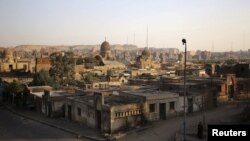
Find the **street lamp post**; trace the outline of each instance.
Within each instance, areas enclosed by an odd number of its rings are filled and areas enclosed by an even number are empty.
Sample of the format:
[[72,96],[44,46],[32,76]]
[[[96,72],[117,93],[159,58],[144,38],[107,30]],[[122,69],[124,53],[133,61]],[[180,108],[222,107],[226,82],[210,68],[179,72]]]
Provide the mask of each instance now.
[[202,109],[203,123],[203,130],[207,129],[206,128],[206,127],[205,124],[206,126],[205,113],[205,106],[204,108],[205,104],[205,95],[206,97],[205,93],[207,93],[206,90],[207,86],[205,83],[203,89],[204,87],[204,91],[202,97]]
[[183,46],[184,45],[185,45],[184,60],[184,117],[183,128],[184,132],[183,130],[183,137],[184,135],[183,140],[186,141],[186,51],[187,47],[186,43],[186,39],[182,39]]

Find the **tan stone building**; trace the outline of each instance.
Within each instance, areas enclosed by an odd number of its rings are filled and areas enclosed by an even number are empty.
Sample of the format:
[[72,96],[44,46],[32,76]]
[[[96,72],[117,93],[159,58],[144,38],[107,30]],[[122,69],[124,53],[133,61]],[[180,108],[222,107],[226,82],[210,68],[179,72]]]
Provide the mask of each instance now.
[[178,93],[169,92],[163,91],[159,91],[152,89],[141,89],[143,90],[124,91],[120,92],[122,96],[123,95],[129,96],[131,97],[135,97],[143,100],[142,113],[145,120],[148,121],[164,120],[169,117],[176,116],[180,112],[179,95]]
[[165,92],[158,92],[154,90],[148,90],[124,91],[98,90],[100,91],[95,91],[93,95],[89,95],[70,97],[68,99],[65,106],[65,117],[71,120],[75,121],[93,128],[96,128],[100,130],[105,133],[116,133],[122,130],[126,130],[140,125],[148,121],[163,120],[169,117],[178,115],[179,109],[179,103],[178,99],[179,95],[177,93]]
[[225,102],[227,101],[247,98],[248,100],[250,93],[250,79],[248,78],[236,78],[235,74],[228,74],[224,77],[216,80],[212,80],[217,84],[218,92],[218,96],[217,100],[220,102]]
[[123,64],[115,60],[115,58],[113,57],[109,43],[106,41],[104,41],[101,45],[100,50],[100,54],[94,56],[94,58],[90,59],[93,61],[91,62],[85,62],[85,65],[86,71],[90,71],[95,73],[99,75],[107,75],[108,70],[125,70],[126,68],[127,67]]
[[23,70],[25,72],[35,72],[35,61],[31,59],[24,59],[14,58],[12,49],[7,48],[4,51],[4,53],[3,57],[0,61],[0,72],[11,72],[13,70]]
[[141,104],[140,99],[135,98],[122,95],[118,95],[109,91],[98,91],[93,94],[95,95],[80,96],[68,98],[68,100],[65,107],[66,107],[65,116],[70,120],[76,121],[82,124],[84,124],[90,127],[98,129],[105,133],[115,133],[121,130],[131,128],[140,125],[142,112],[141,109]]
[[126,67],[125,65],[121,63],[116,61],[113,56],[111,52],[110,46],[108,42],[106,41],[104,41],[101,45],[100,51],[100,55],[96,55],[95,58],[97,62],[95,67],[94,65],[94,69],[102,69],[107,71],[113,69],[125,69]]
[[152,61],[152,57],[148,48],[146,48],[143,50],[141,55],[137,57],[136,61],[135,66],[140,69],[148,69],[153,68],[158,69],[162,66],[160,65],[162,64]]
[[36,58],[36,72],[38,72],[42,70],[49,71],[51,67],[50,59],[48,58]]

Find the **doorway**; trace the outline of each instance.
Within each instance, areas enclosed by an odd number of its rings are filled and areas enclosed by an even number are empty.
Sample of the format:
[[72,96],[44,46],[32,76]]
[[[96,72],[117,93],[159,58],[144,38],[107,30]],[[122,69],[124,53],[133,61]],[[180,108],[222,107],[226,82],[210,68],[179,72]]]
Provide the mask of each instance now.
[[193,111],[193,98],[188,98],[188,113],[192,113]]
[[96,111],[96,117],[97,129],[101,129],[101,111],[97,110]]
[[161,120],[165,120],[166,118],[166,103],[160,103],[159,106],[159,117]]
[[62,108],[62,117],[65,117],[65,105],[63,105]]
[[233,98],[234,90],[234,85],[229,85],[228,89],[229,97],[228,95],[229,99]]
[[9,70],[12,71],[13,69],[13,65],[9,65]]
[[72,120],[72,110],[71,105],[68,105],[68,116],[69,120]]

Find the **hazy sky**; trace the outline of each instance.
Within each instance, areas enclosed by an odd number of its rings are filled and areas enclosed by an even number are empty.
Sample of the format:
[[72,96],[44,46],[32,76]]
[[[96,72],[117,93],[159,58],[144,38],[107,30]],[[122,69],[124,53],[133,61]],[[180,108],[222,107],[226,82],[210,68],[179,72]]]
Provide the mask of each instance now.
[[160,47],[176,47],[182,50],[181,38],[186,38],[188,43],[188,50],[193,50],[197,49],[204,50],[211,50],[214,43],[214,51],[225,51],[242,49],[243,50],[250,48],[250,0],[0,0],[0,46],[12,46],[26,44],[70,45],[83,44],[99,44],[105,40],[105,35],[110,44],[125,44],[128,36],[128,43],[135,44],[141,47],[145,46],[146,38],[146,30],[147,24],[149,31],[149,46]]

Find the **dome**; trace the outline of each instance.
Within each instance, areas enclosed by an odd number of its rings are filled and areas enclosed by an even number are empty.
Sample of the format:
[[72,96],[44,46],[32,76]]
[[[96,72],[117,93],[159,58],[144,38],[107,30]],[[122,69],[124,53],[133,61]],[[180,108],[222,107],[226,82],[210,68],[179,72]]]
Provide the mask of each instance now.
[[106,51],[110,50],[110,46],[108,42],[106,41],[104,41],[101,45],[100,51],[102,52],[106,52]]
[[12,57],[13,57],[13,53],[11,49],[6,49],[5,48],[4,53],[5,58]]
[[13,57],[14,59],[13,55],[13,51],[12,50],[8,48],[9,49],[5,49],[4,52],[4,58],[9,62],[13,62]]
[[142,52],[142,56],[146,58],[149,58],[150,57],[150,53],[149,49],[145,48]]

